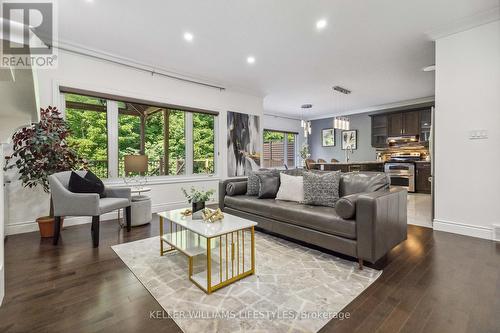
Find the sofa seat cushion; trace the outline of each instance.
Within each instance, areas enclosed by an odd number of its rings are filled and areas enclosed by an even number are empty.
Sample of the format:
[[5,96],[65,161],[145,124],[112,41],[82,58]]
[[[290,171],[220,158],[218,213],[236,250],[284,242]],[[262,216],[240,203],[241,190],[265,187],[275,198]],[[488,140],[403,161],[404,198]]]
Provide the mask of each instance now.
[[342,218],[336,213],[335,208],[323,206],[314,206],[301,204],[293,202],[280,201],[276,201],[271,211],[273,219],[326,233],[351,239],[356,239],[356,225],[355,220],[346,220]]
[[351,239],[356,239],[356,229],[355,220],[346,220],[339,217],[334,208],[329,207],[305,205],[294,202],[283,201],[271,199],[259,199],[254,196],[240,195],[238,196],[226,196],[224,202],[227,207],[287,223],[292,224],[330,234]]
[[271,210],[275,205],[276,200],[272,199],[259,199],[255,196],[247,195],[239,195],[237,196],[226,196],[224,200],[225,206],[238,210],[257,215],[269,218],[272,218]]

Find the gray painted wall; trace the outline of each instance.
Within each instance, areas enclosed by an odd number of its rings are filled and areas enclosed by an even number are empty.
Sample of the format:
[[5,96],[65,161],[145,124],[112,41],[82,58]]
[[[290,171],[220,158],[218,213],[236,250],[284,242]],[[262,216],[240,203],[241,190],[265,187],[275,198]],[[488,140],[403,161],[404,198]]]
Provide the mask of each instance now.
[[[334,147],[322,147],[321,136],[321,130],[327,128],[333,128],[333,118],[325,118],[325,119],[312,120],[312,133],[308,140],[310,146],[312,158],[316,160],[322,158],[328,161],[334,158],[340,161],[345,161],[345,151],[341,150],[341,130],[336,130],[335,135],[336,139]],[[354,152],[351,158],[351,161],[376,161],[376,149],[371,146],[371,119],[368,114],[350,115],[350,128],[353,130],[358,130],[358,148]]]

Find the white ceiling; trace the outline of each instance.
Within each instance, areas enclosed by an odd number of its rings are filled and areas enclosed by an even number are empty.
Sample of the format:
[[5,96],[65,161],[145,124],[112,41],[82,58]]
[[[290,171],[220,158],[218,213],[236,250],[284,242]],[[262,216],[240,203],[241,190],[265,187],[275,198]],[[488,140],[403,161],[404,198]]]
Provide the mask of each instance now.
[[[434,73],[421,71],[422,67],[434,64],[434,45],[426,35],[429,31],[457,20],[498,6],[498,0],[281,0],[151,0],[147,1],[127,0],[59,0],[59,40],[149,64],[178,73],[248,90],[264,96],[264,107],[267,113],[286,114],[292,116],[300,115],[300,104],[312,103],[314,107],[307,112],[309,117],[325,116],[405,100],[420,98],[434,95]],[[341,85],[353,91],[342,103],[341,111],[331,92],[332,85]],[[328,20],[328,26],[321,32],[316,31],[315,24],[320,17]],[[182,39],[185,31],[193,32],[194,38],[191,44]],[[250,54],[256,57],[256,63],[248,66],[246,59]]]

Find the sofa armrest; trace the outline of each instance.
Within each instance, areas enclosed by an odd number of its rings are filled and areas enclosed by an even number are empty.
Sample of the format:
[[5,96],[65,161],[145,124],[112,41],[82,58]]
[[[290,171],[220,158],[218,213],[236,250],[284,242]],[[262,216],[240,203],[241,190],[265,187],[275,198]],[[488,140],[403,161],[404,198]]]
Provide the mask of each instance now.
[[219,194],[218,202],[220,210],[224,210],[224,199],[226,195],[226,188],[228,183],[232,182],[247,181],[247,177],[241,177],[237,178],[229,178],[224,180],[220,180],[219,183],[218,196]]
[[404,189],[393,189],[389,190],[379,191],[369,193],[365,193],[359,196],[356,202],[356,221],[358,258],[374,263],[386,254],[393,248],[407,238],[407,191]]

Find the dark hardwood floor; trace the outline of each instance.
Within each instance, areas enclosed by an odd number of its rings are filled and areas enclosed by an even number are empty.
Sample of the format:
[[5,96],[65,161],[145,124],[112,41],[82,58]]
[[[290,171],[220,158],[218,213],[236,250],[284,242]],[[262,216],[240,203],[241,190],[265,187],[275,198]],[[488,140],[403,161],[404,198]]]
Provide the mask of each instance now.
[[[41,240],[36,232],[8,237],[5,250],[6,274],[6,292],[4,303],[0,308],[0,332],[181,332],[171,319],[150,319],[150,311],[161,310],[160,306],[111,249],[111,245],[159,235],[157,222],[147,226],[135,228],[128,234],[118,228],[116,221],[106,221],[101,224],[101,240],[99,249],[92,249],[89,225],[69,227],[63,230],[59,246],[53,247],[50,239]],[[408,240],[393,250],[386,259],[383,275],[363,293],[343,310],[350,315],[349,319],[331,321],[320,332],[500,332],[500,244],[489,241],[439,232],[434,232],[430,229],[410,225]]]

